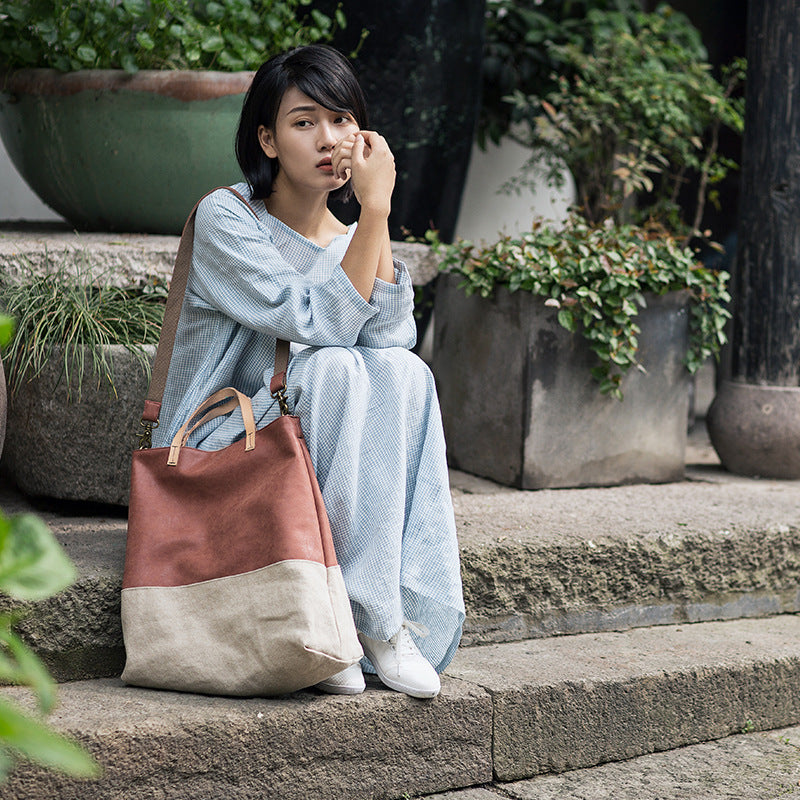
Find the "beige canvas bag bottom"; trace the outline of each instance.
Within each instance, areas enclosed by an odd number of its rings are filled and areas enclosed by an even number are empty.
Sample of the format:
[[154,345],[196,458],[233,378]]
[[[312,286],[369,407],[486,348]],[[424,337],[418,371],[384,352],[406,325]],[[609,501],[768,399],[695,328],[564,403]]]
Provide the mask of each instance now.
[[174,587],[134,587],[122,589],[122,622],[128,659],[121,679],[137,686],[210,694],[257,696],[285,694],[318,683],[359,660],[362,654],[340,568],[304,560],[285,560],[242,574]]

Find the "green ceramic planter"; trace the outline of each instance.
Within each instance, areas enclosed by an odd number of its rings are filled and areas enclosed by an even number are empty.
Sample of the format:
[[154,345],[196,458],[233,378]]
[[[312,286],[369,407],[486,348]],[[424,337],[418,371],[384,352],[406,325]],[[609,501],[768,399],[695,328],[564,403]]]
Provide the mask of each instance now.
[[244,96],[252,78],[253,72],[225,73],[195,71],[142,71],[132,76],[120,70],[93,70],[62,74],[52,70],[39,69],[17,71],[0,82],[0,133],[15,167],[40,198],[78,229],[178,234],[194,204],[208,189],[242,180],[234,154],[234,136]]

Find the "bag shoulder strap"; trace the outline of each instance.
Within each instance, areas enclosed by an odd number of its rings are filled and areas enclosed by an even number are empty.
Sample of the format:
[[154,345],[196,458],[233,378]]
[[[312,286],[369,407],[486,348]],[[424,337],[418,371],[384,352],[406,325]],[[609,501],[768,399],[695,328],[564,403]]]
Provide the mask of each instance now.
[[[140,441],[140,448],[149,447],[152,428],[157,427],[169,366],[174,348],[176,334],[191,265],[197,208],[203,199],[219,189],[226,189],[238,197],[250,210],[258,220],[258,215],[244,196],[231,187],[218,187],[205,195],[195,204],[183,228],[174,266],[158,345],[152,371],[148,394],[145,401],[141,424],[145,429]],[[285,388],[285,378],[289,356],[289,341],[278,339],[276,344],[275,367],[270,387],[272,394],[282,400],[280,394]]]

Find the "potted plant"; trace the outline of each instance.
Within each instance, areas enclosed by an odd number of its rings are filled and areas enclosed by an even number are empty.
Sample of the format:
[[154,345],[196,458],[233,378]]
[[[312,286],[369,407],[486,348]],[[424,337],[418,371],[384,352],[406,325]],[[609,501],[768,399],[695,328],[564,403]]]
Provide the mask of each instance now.
[[546,488],[676,480],[683,476],[690,376],[708,356],[716,355],[725,339],[727,273],[703,268],[694,252],[658,226],[615,225],[593,226],[574,213],[560,230],[537,222],[529,233],[478,248],[466,241],[446,248],[436,302],[433,370],[437,378],[451,465],[520,488]]
[[[717,153],[719,125],[741,126],[741,102],[732,97],[741,67],[733,71],[726,86],[714,81],[702,59],[696,34],[686,18],[663,6],[656,14],[590,11],[596,35],[590,54],[573,45],[551,45],[560,59],[572,61],[573,78],[558,81],[545,99],[515,94],[516,107],[527,112],[529,146],[537,148],[530,163],[546,161],[553,181],[561,179],[564,162],[573,174],[580,201],[562,227],[537,221],[530,232],[475,248],[470,242],[447,247],[437,297],[433,368],[438,380],[451,464],[522,489],[674,480],[683,476],[690,374],[725,341],[727,274],[704,268],[688,243],[701,230],[702,210],[712,184],[733,165]],[[695,207],[686,222],[680,193],[696,171]]]
[[125,505],[127,501],[131,452],[149,382],[150,367],[159,333],[167,293],[162,282],[134,288],[115,286],[108,275],[95,277],[80,258],[69,270],[64,263],[51,272],[0,282],[0,308],[16,319],[16,332],[4,355],[9,391],[8,424],[1,469],[26,493],[39,496]]
[[340,8],[329,16],[309,7],[311,0],[217,0],[208,3],[189,0],[43,0],[34,4],[0,0],[0,134],[17,169],[42,200],[80,229],[178,234],[195,201],[210,188],[241,179],[233,152],[233,140],[243,97],[255,69],[270,55],[299,44],[329,41],[336,26],[346,24]]
[[[517,138],[533,150],[528,169],[546,164],[551,181],[561,181],[565,164],[576,183],[578,209],[591,222],[657,220],[686,239],[711,235],[701,228],[707,199],[718,202],[714,187],[737,165],[719,152],[719,133],[722,126],[743,132],[743,97],[735,95],[744,78],[745,63],[740,59],[722,69],[721,82],[714,77],[697,31],[685,16],[663,4],[655,14],[589,11],[593,34],[590,53],[579,43],[551,44],[548,49],[564,68],[554,87],[542,95],[527,95],[517,89],[510,97],[517,118],[527,123],[517,130]],[[527,178],[524,170],[519,182]]]

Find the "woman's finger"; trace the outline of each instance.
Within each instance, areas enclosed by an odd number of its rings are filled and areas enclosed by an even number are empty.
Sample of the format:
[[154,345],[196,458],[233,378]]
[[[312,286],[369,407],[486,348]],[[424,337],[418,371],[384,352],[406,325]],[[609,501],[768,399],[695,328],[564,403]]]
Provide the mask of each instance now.
[[390,152],[388,144],[385,138],[375,131],[361,131],[360,133],[363,137],[367,145],[370,150],[383,150]]
[[347,179],[350,177],[352,162],[350,156],[340,158],[337,162],[332,162],[335,176],[341,179]]
[[334,149],[331,158],[332,166],[337,177],[344,178],[348,177],[346,170],[350,168],[352,157],[352,141],[341,146],[337,145]]
[[364,137],[360,134],[356,134],[351,153],[351,158],[353,163],[359,163],[364,161],[366,155],[365,151],[366,145]]

